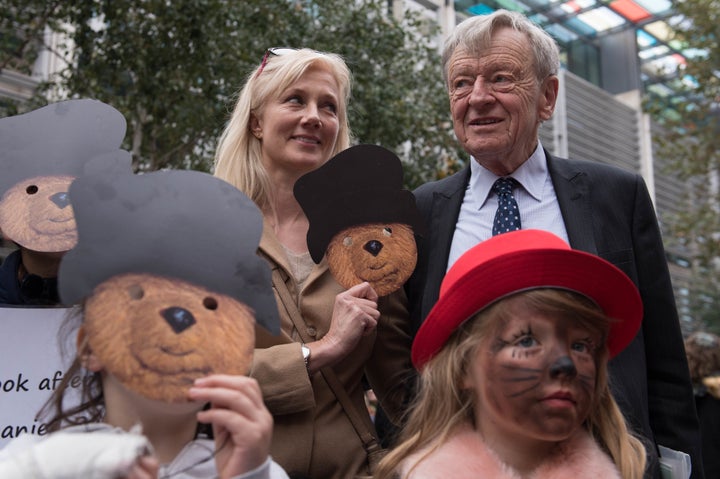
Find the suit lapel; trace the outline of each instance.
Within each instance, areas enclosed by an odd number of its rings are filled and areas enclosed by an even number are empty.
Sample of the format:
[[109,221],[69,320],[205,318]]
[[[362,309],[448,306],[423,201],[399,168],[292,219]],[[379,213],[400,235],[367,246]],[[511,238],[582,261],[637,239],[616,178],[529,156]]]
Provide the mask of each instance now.
[[432,252],[432,257],[428,257],[427,272],[422,310],[424,318],[438,299],[440,285],[445,275],[454,231],[470,175],[470,167],[466,168],[450,178],[444,183],[442,188],[433,193],[429,223],[428,239],[429,239],[428,251]]
[[[427,251],[432,252],[432,257],[427,258],[425,289],[423,296],[421,312],[423,319],[438,299],[440,285],[445,275],[453,234],[470,175],[470,169],[468,168],[447,179],[439,189],[433,193],[428,224]],[[574,163],[564,159],[554,157],[545,151],[548,163],[548,167],[566,228],[571,247],[597,255],[597,247],[593,231],[592,210],[590,199],[590,186],[587,174]]]
[[592,208],[590,200],[590,187],[587,174],[570,161],[552,156],[546,151],[549,170],[569,239],[572,248],[588,252],[597,255],[597,247],[593,233]]

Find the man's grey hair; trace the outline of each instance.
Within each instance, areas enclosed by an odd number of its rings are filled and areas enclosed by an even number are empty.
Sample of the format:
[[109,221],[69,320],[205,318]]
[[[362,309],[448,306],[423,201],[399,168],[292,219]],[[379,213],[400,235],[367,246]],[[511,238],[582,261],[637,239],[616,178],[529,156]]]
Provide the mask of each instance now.
[[459,24],[453,31],[445,43],[442,56],[443,77],[447,86],[449,62],[451,57],[455,51],[460,50],[480,56],[489,46],[494,32],[501,28],[509,27],[527,36],[535,62],[534,69],[540,82],[551,75],[556,75],[560,68],[559,49],[554,39],[540,27],[534,23],[521,13],[504,10],[497,10],[491,14],[470,17]]

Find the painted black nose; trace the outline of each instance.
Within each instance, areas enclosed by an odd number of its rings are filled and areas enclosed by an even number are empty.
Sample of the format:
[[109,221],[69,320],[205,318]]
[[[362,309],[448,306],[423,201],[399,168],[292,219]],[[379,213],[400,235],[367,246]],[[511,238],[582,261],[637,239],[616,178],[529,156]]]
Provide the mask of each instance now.
[[380,242],[376,240],[372,240],[368,242],[364,245],[364,249],[374,256],[377,256],[383,248],[383,244]]
[[179,334],[193,325],[196,321],[191,313],[184,308],[176,307],[170,307],[161,311],[162,316],[171,327],[175,333]]
[[61,209],[66,207],[70,204],[68,192],[59,192],[50,196],[50,200],[55,204]]
[[550,378],[557,378],[563,376],[568,378],[572,378],[577,375],[577,371],[574,363],[570,357],[566,356],[562,356],[555,361],[550,367]]

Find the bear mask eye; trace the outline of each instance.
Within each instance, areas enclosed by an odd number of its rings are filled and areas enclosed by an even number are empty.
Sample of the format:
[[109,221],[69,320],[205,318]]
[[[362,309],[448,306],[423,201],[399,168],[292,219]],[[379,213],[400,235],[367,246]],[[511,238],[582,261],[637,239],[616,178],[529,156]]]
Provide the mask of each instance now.
[[144,294],[144,292],[143,288],[139,285],[133,285],[128,288],[128,292],[131,298],[135,300],[139,300],[143,298]]
[[203,305],[206,309],[211,310],[216,310],[218,306],[218,304],[216,299],[212,297],[205,297],[203,301]]
[[343,240],[343,245],[347,247],[352,246],[353,242],[352,237],[350,236],[346,236]]
[[388,227],[384,227],[386,228],[383,228],[383,235],[388,237],[392,236],[392,228]]
[[32,195],[36,194],[39,190],[39,188],[35,185],[31,185],[26,188],[26,192],[28,195]]

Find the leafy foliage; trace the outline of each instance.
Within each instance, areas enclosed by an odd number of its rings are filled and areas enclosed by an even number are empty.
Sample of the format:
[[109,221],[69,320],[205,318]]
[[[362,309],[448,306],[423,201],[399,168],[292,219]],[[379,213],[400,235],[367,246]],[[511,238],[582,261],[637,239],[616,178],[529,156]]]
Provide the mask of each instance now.
[[[23,0],[3,0],[3,4],[0,10],[0,72],[11,70],[29,76],[33,74],[33,66],[40,50],[44,45],[48,50],[53,51],[53,46],[45,43],[46,28],[59,28],[57,20],[62,4],[62,0],[35,1],[27,2]],[[12,100],[0,99],[0,116],[6,116],[18,113],[18,103]],[[29,106],[36,105],[33,101]]]
[[689,61],[684,70],[677,73],[684,84],[682,96],[669,99],[649,98],[648,109],[664,129],[665,135],[656,135],[654,139],[657,153],[668,160],[672,174],[677,175],[691,186],[682,213],[671,219],[669,227],[672,237],[691,252],[693,260],[693,272],[691,306],[694,317],[702,326],[720,332],[720,68],[720,46],[717,26],[720,21],[720,3],[713,0],[686,0],[675,4],[676,9],[690,21],[677,26],[676,39],[687,47],[695,48],[700,53]]
[[56,25],[52,20],[57,13],[62,2],[59,0],[27,3],[17,0],[3,1],[3,7],[0,11],[0,69],[10,68],[28,75],[32,73],[32,66],[42,45],[45,27]]
[[[28,45],[39,40],[37,33],[47,25],[67,34],[74,44],[72,65],[43,87],[39,94],[42,100],[49,96],[97,98],[118,108],[128,120],[127,148],[132,152],[136,171],[170,168],[210,169],[216,140],[229,115],[235,93],[269,46],[307,47],[342,54],[354,75],[353,99],[350,108],[350,124],[357,142],[380,144],[397,152],[406,163],[406,182],[410,188],[460,166],[460,154],[451,129],[447,96],[443,85],[437,48],[429,43],[435,32],[426,21],[411,13],[398,20],[387,12],[387,2],[380,0],[349,2],[342,0],[259,0],[238,2],[226,0],[77,0],[73,1],[9,0],[21,14],[13,24],[3,17],[2,38],[9,37],[20,28]],[[18,55],[31,63],[31,48],[26,48]],[[17,58],[18,54],[5,41],[0,47]]]

